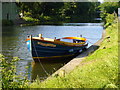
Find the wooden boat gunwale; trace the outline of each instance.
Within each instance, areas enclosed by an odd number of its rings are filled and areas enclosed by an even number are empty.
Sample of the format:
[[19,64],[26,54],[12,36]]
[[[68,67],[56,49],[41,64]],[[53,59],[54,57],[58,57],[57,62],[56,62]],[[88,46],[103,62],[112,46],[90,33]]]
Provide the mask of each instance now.
[[[89,45],[85,42],[75,43],[68,42],[62,41],[61,41],[58,39],[45,38],[33,37],[31,38],[32,40],[36,40],[40,41],[45,42],[56,44],[67,46],[76,46],[77,47]],[[61,39],[70,38],[72,39],[77,37],[63,37],[65,38],[63,38]],[[26,41],[30,40],[30,39],[30,38],[27,38]],[[80,40],[79,38],[78,40]],[[46,39],[47,39],[47,40],[46,41]],[[86,42],[86,39],[85,40]]]

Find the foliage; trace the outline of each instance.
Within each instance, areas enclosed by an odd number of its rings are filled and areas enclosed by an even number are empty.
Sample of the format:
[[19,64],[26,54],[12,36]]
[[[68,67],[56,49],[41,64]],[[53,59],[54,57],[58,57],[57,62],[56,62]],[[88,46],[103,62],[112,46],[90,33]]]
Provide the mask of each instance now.
[[40,20],[36,19],[35,19],[31,17],[24,17],[22,18],[26,21],[32,22],[35,21],[35,22]]
[[[98,16],[97,12],[95,11],[99,9],[97,8],[100,3],[98,2],[20,2],[16,4],[18,5],[20,9],[20,13],[21,12],[23,13],[25,17],[27,16],[38,19],[41,22],[87,22],[94,19],[94,18]],[[26,15],[26,11],[28,13],[29,11],[29,16],[27,13]]]
[[100,15],[103,20],[104,22],[107,15],[107,13],[111,14],[114,13],[118,13],[118,9],[120,6],[120,2],[106,2],[102,3],[99,7],[101,11],[101,14]]
[[[106,28],[106,37],[102,43],[99,49],[91,55],[87,57],[85,61],[81,62],[81,64],[69,74],[67,74],[63,77],[57,76],[45,81],[40,83],[34,82],[32,83],[30,87],[33,88],[100,88],[104,89],[113,88],[119,88],[118,75],[118,38],[117,33],[118,35],[117,25],[118,21],[117,23],[111,23],[113,24]],[[109,36],[111,38],[106,38]]]
[[4,56],[0,54],[0,64],[1,70],[0,70],[2,77],[1,76],[1,81],[0,82],[2,82],[2,88],[4,89],[8,89],[12,88],[10,89],[19,88],[27,88],[28,86],[28,82],[30,81],[26,80],[28,79],[24,77],[22,80],[21,75],[17,75],[16,71],[16,67],[15,63],[20,59],[16,57],[12,58],[14,59],[10,61],[10,60],[5,59],[5,57]]
[[[116,18],[117,18],[117,15],[115,14],[111,14],[107,13],[106,15],[105,22],[106,20],[106,24],[104,26],[105,28],[114,23]],[[116,21],[117,21],[117,20],[116,19]]]

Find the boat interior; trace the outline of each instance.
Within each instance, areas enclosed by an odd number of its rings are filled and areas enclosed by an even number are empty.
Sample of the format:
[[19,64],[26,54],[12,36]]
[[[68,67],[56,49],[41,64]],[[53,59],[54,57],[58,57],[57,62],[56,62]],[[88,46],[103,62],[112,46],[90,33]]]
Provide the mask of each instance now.
[[37,39],[41,40],[54,42],[58,42],[62,41],[62,42],[75,43],[85,43],[86,39],[82,37],[67,37],[56,39],[55,37],[54,39],[48,38],[43,38],[41,34],[39,34],[39,37],[32,37],[32,39]]

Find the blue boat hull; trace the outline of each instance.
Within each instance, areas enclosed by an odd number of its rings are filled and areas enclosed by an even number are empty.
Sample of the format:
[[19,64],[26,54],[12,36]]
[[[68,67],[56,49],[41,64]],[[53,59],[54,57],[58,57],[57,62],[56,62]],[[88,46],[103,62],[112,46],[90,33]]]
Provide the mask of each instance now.
[[88,46],[87,45],[81,46],[80,47],[76,46],[72,46],[62,45],[51,42],[43,41],[44,40],[31,39],[33,40],[29,40],[28,39],[27,44],[29,51],[31,51],[33,59],[36,61],[43,60],[57,59],[60,58],[60,59],[62,58],[71,57],[78,53],[79,53],[84,49]]

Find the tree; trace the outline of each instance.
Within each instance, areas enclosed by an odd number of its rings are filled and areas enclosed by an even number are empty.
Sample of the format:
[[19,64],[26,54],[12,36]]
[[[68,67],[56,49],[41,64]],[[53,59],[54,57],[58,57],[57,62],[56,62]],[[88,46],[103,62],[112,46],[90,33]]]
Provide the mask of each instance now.
[[18,6],[20,7],[20,11],[25,15],[27,16],[29,12],[29,16],[30,14],[32,18],[34,18],[38,19],[43,22],[51,21],[53,22],[57,21],[60,22],[58,21],[71,22],[87,22],[91,20],[96,17],[96,9],[97,11],[96,7],[98,7],[99,3],[97,2],[22,2],[18,3]]
[[119,2],[105,2],[100,5],[101,15],[100,15],[103,20],[105,20],[105,18],[108,12],[110,14],[114,13],[118,13],[118,9],[120,6]]

